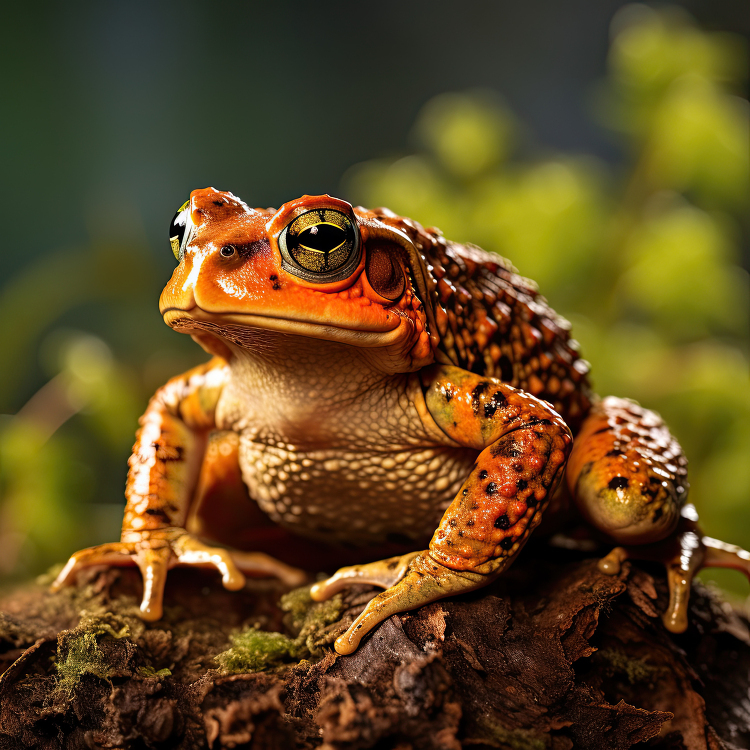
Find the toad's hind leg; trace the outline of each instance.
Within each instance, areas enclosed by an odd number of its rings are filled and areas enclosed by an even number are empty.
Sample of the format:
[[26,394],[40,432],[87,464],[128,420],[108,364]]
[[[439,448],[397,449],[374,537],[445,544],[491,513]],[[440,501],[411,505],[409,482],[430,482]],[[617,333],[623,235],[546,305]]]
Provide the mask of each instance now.
[[687,462],[678,443],[671,435],[659,416],[629,401],[609,396],[594,408],[577,436],[567,469],[567,481],[579,510],[588,522],[619,545],[598,563],[603,573],[617,574],[626,558],[658,561],[666,565],[669,590],[669,604],[662,618],[667,629],[676,633],[684,632],[687,626],[687,608],[692,580],[702,567],[729,567],[741,570],[750,578],[750,554],[740,548],[701,535],[694,506],[684,504],[687,490]]
[[681,448],[658,415],[628,400],[608,397],[593,408],[576,437],[566,471],[567,482],[579,510],[589,523],[617,543],[638,545],[652,543],[665,538],[676,528],[687,489],[687,463]]

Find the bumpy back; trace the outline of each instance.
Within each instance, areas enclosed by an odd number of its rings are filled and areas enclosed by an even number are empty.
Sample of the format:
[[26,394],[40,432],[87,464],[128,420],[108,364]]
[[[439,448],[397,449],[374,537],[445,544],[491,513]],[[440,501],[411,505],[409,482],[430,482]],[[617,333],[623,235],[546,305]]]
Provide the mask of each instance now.
[[440,347],[452,362],[461,367],[477,373],[499,378],[513,386],[546,400],[559,412],[575,433],[590,407],[591,393],[588,378],[589,364],[578,355],[575,342],[570,339],[570,323],[552,310],[533,282],[518,275],[507,260],[473,246],[449,242],[435,229],[425,229],[415,222],[399,217],[384,209],[376,209],[373,213],[382,221],[406,233],[424,257],[430,274],[436,282],[432,303],[441,339]]

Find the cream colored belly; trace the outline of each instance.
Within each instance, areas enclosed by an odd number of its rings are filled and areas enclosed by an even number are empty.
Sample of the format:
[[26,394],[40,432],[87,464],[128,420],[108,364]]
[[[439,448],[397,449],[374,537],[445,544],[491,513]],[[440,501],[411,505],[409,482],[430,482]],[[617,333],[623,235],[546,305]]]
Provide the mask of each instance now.
[[476,458],[476,451],[444,447],[419,448],[390,452],[373,451],[345,452],[340,450],[292,451],[285,447],[267,445],[242,436],[240,442],[240,466],[251,495],[270,518],[298,534],[326,540],[363,544],[381,543],[391,534],[417,539],[431,536],[445,509],[461,487]]

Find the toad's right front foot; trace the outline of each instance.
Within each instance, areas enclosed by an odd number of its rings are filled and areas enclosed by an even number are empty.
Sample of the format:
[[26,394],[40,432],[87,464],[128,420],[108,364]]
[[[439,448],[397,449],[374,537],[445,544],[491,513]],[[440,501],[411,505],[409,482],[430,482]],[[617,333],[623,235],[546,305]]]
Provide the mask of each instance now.
[[289,586],[298,586],[305,582],[306,574],[263,553],[232,551],[219,547],[207,545],[181,528],[171,528],[158,530],[123,532],[121,542],[100,545],[82,550],[73,554],[50,588],[55,591],[72,582],[80,568],[96,565],[126,566],[137,565],[141,572],[143,583],[143,597],[140,607],[141,617],[149,622],[159,620],[163,613],[163,596],[167,573],[170,568],[183,565],[215,568],[221,573],[224,587],[230,590],[240,590],[245,584],[245,575],[277,577]]

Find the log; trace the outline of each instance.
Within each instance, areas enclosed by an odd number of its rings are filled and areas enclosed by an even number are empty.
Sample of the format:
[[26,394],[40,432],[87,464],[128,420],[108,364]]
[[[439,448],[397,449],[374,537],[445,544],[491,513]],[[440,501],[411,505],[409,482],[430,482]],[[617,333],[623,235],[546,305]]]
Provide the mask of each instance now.
[[658,619],[668,597],[660,568],[627,563],[618,577],[600,574],[594,558],[540,544],[529,545],[515,565],[491,587],[389,618],[348,658],[336,655],[330,646],[372,596],[372,587],[357,586],[325,604],[312,603],[305,587],[288,594],[278,582],[254,580],[242,592],[227,592],[210,572],[175,569],[169,575],[163,621],[146,625],[135,614],[140,588],[137,570],[93,568],[81,574],[78,585],[52,595],[43,581],[21,587],[0,598],[0,749],[32,748],[287,748],[435,750],[498,748],[518,750],[623,750],[637,745],[664,750],[737,750],[750,747],[750,627],[747,619],[701,583],[693,586],[689,629],[681,636],[669,634]]

